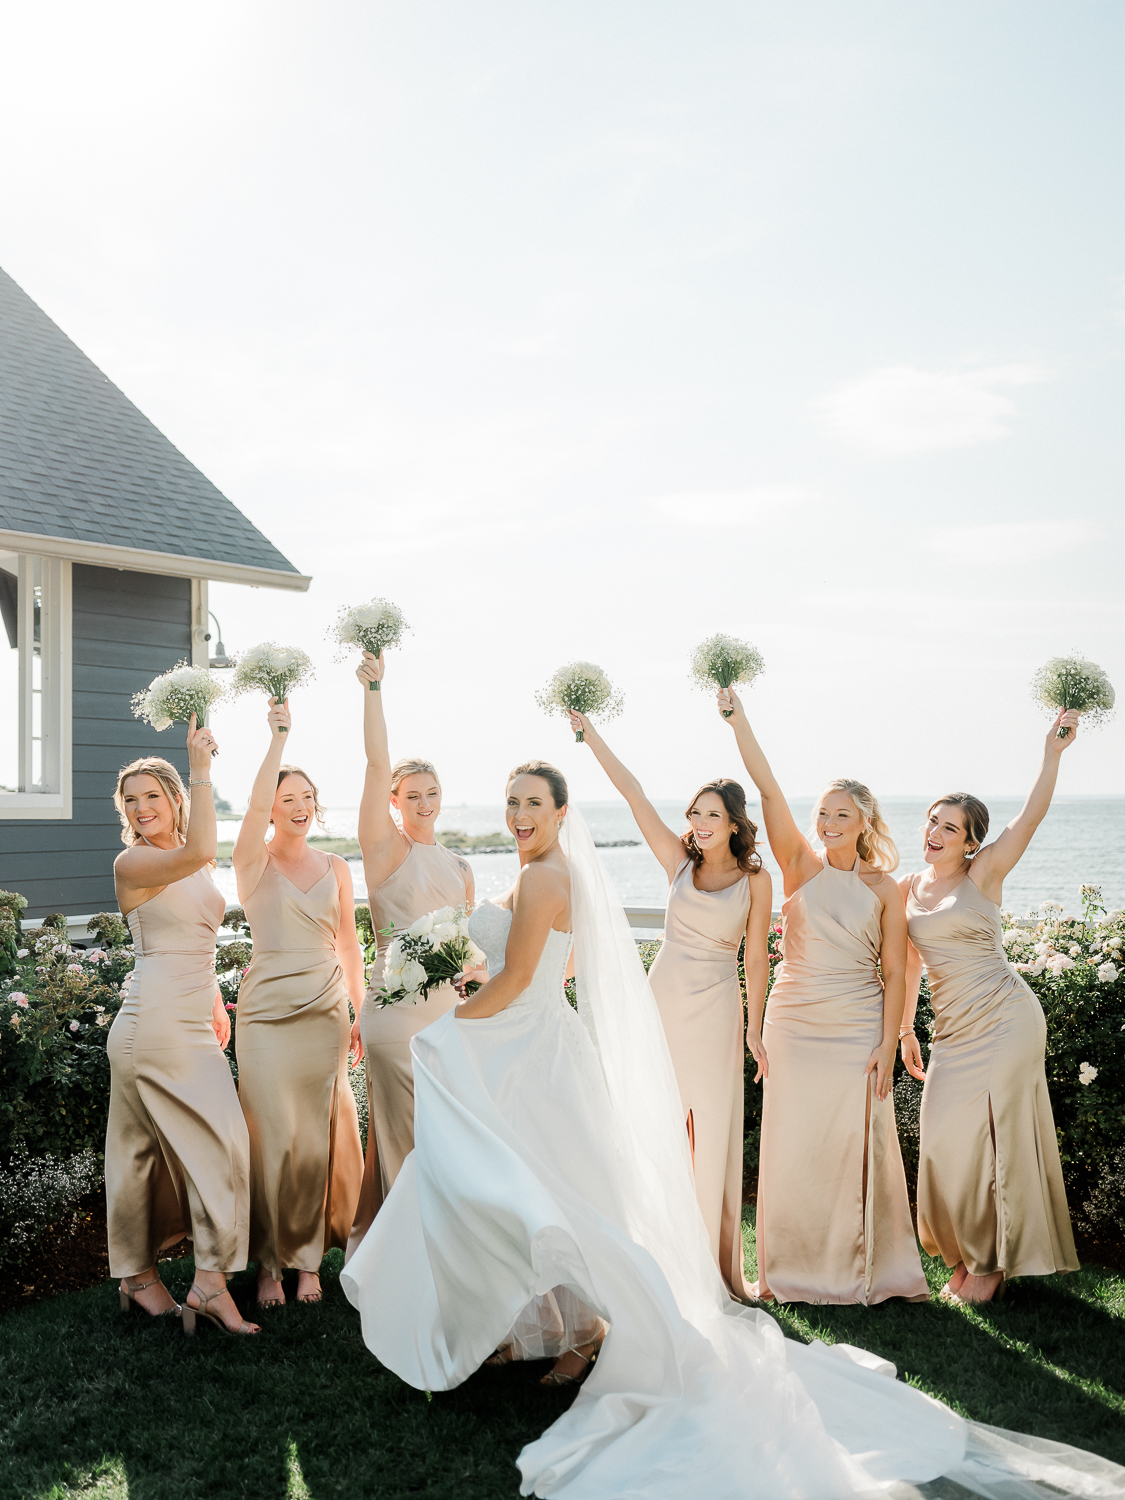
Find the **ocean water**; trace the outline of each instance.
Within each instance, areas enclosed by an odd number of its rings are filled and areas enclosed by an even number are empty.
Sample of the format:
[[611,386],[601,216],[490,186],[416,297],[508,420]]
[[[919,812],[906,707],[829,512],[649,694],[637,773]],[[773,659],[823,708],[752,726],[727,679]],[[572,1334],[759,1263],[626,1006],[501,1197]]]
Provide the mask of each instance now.
[[[1005,883],[1002,904],[1020,918],[1046,900],[1058,900],[1069,914],[1081,911],[1079,888],[1084,884],[1100,884],[1107,908],[1125,909],[1125,796],[1113,797],[1057,797],[1023,857]],[[666,876],[643,841],[630,811],[623,801],[578,804],[597,841],[638,840],[637,847],[601,849],[600,856],[624,905],[664,906],[667,890]],[[901,853],[900,871],[923,870],[921,829],[928,804],[923,797],[896,797],[883,801],[883,812]],[[518,859],[514,853],[469,855],[478,898],[499,896],[510,888],[518,871]],[[503,808],[498,804],[445,806],[437,827],[475,835],[504,831]],[[355,837],[358,808],[333,807],[326,814],[329,832],[339,837]],[[992,837],[1020,811],[1022,798],[997,798],[989,803]],[[751,816],[758,825],[763,862],[774,878],[774,907],[781,902],[781,876],[766,843],[759,811],[751,806]],[[655,806],[670,827],[679,832],[684,824],[682,804],[662,801]],[[233,869],[218,869],[215,880],[231,902],[236,900]],[[811,819],[812,799],[792,802],[798,826],[806,827]],[[361,861],[350,860],[357,897],[367,897]],[[238,821],[220,823],[220,841],[234,838]]]

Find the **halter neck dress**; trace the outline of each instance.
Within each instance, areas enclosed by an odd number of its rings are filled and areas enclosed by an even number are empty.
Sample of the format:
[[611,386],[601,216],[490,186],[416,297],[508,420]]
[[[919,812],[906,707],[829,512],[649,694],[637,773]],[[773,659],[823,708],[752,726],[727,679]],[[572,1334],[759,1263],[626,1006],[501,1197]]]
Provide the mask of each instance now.
[[410,1048],[413,1036],[454,1007],[460,999],[450,984],[431,991],[426,1001],[382,1007],[373,995],[381,986],[386,951],[394,937],[423,915],[446,906],[464,906],[467,902],[464,861],[442,845],[411,842],[405,860],[369,896],[372,924],[377,933],[378,954],[368,976],[368,992],[360,1015],[368,1098],[368,1133],[362,1192],[347,1251],[349,1258],[370,1226],[414,1144],[414,1084]]
[[1010,968],[1003,946],[999,910],[967,876],[931,911],[918,902],[912,879],[907,901],[908,933],[926,968],[936,1023],[921,1104],[917,1226],[924,1249],[954,1267],[961,1260],[971,1274],[1041,1275],[1078,1269],[1044,1064],[1046,1025],[1041,1005],[1025,982]]
[[351,1023],[347,991],[334,947],[342,916],[333,856],[328,856],[328,869],[303,893],[270,858],[254,892],[243,902],[255,949],[239,992],[236,1037],[240,1097],[249,1130],[251,1153],[251,1212],[250,1257],[276,1278],[286,1268],[316,1273],[328,1248],[345,1246],[358,1200],[362,1175],[362,1155],[356,1107],[347,1074]]
[[137,957],[128,993],[112,1025],[107,1042],[111,1081],[105,1160],[110,1273],[115,1277],[136,1276],[154,1264],[161,1250],[190,1234],[197,1268],[230,1274],[245,1268],[248,1254],[249,1152],[247,1133],[230,1068],[211,1025],[216,986],[214,964],[216,935],[226,904],[206,868],[169,885],[127,915]]
[[852,870],[836,870],[824,860],[820,871],[783,904],[783,959],[767,1003],[763,1039],[770,1069],[764,1088],[757,1222],[758,1276],[779,1301],[874,1304],[894,1296],[928,1301],[929,1292],[915,1241],[891,1095],[879,1102],[864,1067],[882,1038],[884,997],[879,972],[882,903],[858,875],[858,859]]
[[749,1294],[744,1280],[741,1223],[744,1141],[744,1014],[737,964],[751,904],[751,882],[746,874],[722,891],[703,891],[695,887],[693,862],[686,858],[674,872],[668,897],[663,944],[648,977],[664,1027],[691,1141],[697,1197],[719,1269],[732,1294],[743,1301]]

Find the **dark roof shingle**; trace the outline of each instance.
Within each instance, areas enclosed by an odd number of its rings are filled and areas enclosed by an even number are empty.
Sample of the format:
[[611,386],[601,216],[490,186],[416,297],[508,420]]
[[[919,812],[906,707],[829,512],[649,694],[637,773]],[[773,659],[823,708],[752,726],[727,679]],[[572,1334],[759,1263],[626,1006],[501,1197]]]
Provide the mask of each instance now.
[[0,269],[0,528],[294,573],[299,571],[108,379],[7,274]]

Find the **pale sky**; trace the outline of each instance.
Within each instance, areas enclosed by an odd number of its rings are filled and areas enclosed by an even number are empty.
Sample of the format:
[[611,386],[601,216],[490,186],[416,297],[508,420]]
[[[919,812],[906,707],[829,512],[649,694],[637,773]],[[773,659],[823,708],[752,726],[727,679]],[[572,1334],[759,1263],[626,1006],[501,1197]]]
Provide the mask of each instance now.
[[[337,607],[379,594],[400,603],[414,629],[387,672],[393,751],[435,758],[450,802],[496,800],[509,766],[532,753],[558,760],[580,799],[609,795],[596,764],[532,698],[557,665],[577,657],[598,661],[626,694],[626,712],[606,733],[654,795],[686,799],[704,777],[739,771],[730,733],[686,678],[691,648],[718,629],[755,641],[768,663],[747,704],[784,788],[811,795],[835,774],[858,775],[878,793],[1022,793],[1035,773],[1046,723],[1028,697],[1031,674],[1048,657],[1077,647],[1125,687],[1122,410],[1125,354],[1125,11],[1119,3],[915,3],[602,0],[337,3],[46,4],[6,9],[0,65],[0,264],[314,583],[307,596],[212,585],[211,600],[231,650],[268,638],[306,646],[321,663],[317,684],[294,701],[293,752],[337,805],[359,800],[361,692],[324,637]],[[1125,792],[1125,714],[1066,754],[1060,786],[1070,792]],[[219,790],[244,798],[265,738],[257,703],[220,711]]]

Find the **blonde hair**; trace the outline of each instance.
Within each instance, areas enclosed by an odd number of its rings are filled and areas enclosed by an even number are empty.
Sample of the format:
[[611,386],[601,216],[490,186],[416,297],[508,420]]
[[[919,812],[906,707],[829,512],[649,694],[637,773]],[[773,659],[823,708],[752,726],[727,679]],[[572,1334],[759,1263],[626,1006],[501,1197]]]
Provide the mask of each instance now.
[[865,822],[857,841],[857,855],[874,868],[889,873],[898,867],[899,859],[897,847],[883,818],[877,799],[866,785],[852,778],[842,777],[829,782],[822,792],[841,791],[850,797]]
[[440,779],[432,762],[424,759],[407,757],[399,760],[392,765],[390,786],[391,794],[396,795],[402,780],[411,775],[419,774],[432,776],[434,780],[440,786]]
[[177,769],[164,758],[151,756],[138,759],[119,770],[117,786],[114,793],[114,802],[122,825],[121,840],[128,848],[134,845],[143,837],[131,827],[124,805],[124,788],[127,780],[134,775],[149,775],[158,781],[174,811],[174,832],[181,840],[186,841],[190,808],[190,797]]
[[[326,827],[323,810],[319,802],[319,796],[318,789],[307,772],[294,764],[283,764],[279,769],[276,787],[278,790],[286,778],[292,775],[297,775],[304,779],[312,791],[314,800],[314,816],[316,821],[322,828]],[[273,821],[272,816],[269,821],[272,826]]]

